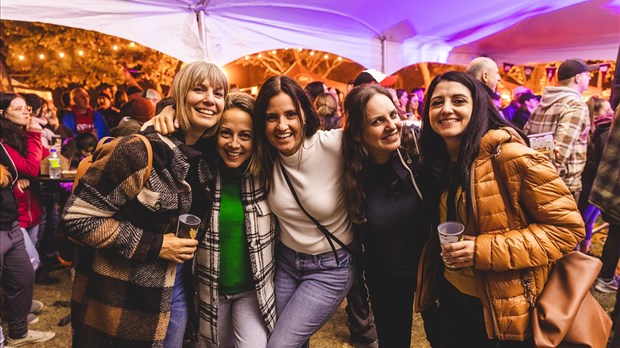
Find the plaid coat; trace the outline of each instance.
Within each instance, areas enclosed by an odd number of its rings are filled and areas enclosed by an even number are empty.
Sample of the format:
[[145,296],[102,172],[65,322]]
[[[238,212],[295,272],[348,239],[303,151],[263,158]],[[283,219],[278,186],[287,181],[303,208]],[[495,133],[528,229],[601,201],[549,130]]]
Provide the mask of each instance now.
[[523,129],[526,134],[535,134],[549,132],[554,132],[555,147],[558,151],[555,161],[558,168],[558,174],[564,181],[570,192],[580,192],[582,188],[581,179],[582,172],[585,166],[587,155],[587,143],[590,126],[589,112],[579,93],[567,87],[560,86],[556,87],[546,87],[541,102],[533,112]]
[[93,163],[81,179],[69,200],[63,213],[69,236],[86,246],[81,251],[72,292],[72,306],[73,346],[78,347],[162,347],[169,320],[171,295],[175,279],[176,263],[158,259],[164,233],[174,233],[178,215],[189,211],[192,201],[191,187],[186,180],[191,161],[197,161],[199,181],[206,190],[210,203],[212,198],[209,188],[214,178],[200,152],[185,145],[178,138],[161,136],[149,130],[143,134],[151,141],[153,152],[153,166],[148,180],[144,183],[144,175],[147,165],[145,145],[140,139],[130,136],[108,143],[95,153]]
[[[250,175],[242,175],[241,199],[244,210],[244,223],[254,282],[260,310],[267,329],[270,334],[275,325],[276,318],[274,280],[274,251],[276,235],[277,221],[268,204],[263,179]],[[206,229],[206,234],[198,248],[196,259],[196,269],[195,276],[198,282],[198,297],[197,301],[200,313],[200,334],[213,344],[218,345],[217,327],[219,299],[218,287],[220,254],[219,235],[219,221],[221,202],[221,171],[217,171],[214,200],[209,224]]]
[[609,216],[607,218],[611,224],[620,224],[620,117],[616,116],[609,134],[605,149],[598,168],[596,177],[588,200],[603,212]]

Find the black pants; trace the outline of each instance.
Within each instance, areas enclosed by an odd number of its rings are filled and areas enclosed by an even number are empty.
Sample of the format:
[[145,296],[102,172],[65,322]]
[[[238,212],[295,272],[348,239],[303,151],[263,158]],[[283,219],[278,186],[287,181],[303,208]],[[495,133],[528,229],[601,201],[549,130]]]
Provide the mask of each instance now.
[[[620,224],[609,224],[608,233],[602,252],[601,260],[603,265],[599,273],[599,277],[604,278],[611,278],[614,276],[620,254]],[[609,217],[603,212],[602,217],[604,221],[610,221]]]
[[489,340],[486,333],[484,320],[483,307],[479,298],[473,297],[462,293],[457,289],[448,281],[443,278],[441,287],[439,311],[440,321],[439,328],[442,348],[471,347],[490,348],[494,347],[511,348],[529,348],[534,347],[533,337],[523,342],[517,341],[507,341]]
[[385,270],[381,271],[368,270],[366,273],[366,278],[377,329],[378,338],[381,347],[396,348],[409,348],[411,343],[411,336],[413,309],[413,304],[416,280],[414,277],[407,277],[388,274]]
[[377,335],[374,316],[370,306],[368,291],[364,279],[362,267],[360,265],[356,274],[351,288],[347,296],[347,304],[345,309],[348,319],[348,325],[351,341],[366,344],[371,343],[377,340]]
[[16,339],[24,337],[28,333],[27,316],[31,308],[32,303],[35,274],[31,263],[24,246],[24,237],[17,221],[9,231],[0,231],[0,277],[4,294],[4,305],[6,309],[8,320],[8,336],[5,332],[5,336]]

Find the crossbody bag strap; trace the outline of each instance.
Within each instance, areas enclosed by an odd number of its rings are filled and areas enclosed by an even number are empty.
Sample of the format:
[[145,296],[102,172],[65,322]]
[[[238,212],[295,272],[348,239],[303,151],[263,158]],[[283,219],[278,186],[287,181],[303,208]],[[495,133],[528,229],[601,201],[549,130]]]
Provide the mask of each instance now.
[[304,213],[317,227],[324,235],[327,239],[333,252],[336,259],[337,264],[339,265],[339,260],[337,256],[335,247],[332,241],[334,241],[342,248],[352,255],[354,254],[351,249],[335,236],[324,226],[310,214],[307,211],[303,206],[300,201],[284,167],[280,161],[279,163],[280,167],[284,176],[286,182],[290,190],[293,195],[295,200],[300,208]]

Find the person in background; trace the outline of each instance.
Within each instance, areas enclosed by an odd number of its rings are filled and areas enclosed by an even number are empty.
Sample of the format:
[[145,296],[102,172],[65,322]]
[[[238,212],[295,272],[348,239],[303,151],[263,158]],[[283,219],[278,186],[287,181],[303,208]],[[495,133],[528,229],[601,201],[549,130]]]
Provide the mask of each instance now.
[[581,59],[568,59],[561,64],[558,69],[558,86],[550,86],[546,87],[540,103],[532,113],[523,130],[526,135],[553,132],[555,156],[554,160],[559,174],[577,202],[582,189],[581,176],[587,159],[587,144],[590,127],[590,122],[587,105],[583,102],[581,94],[588,88],[590,80],[590,71],[598,69],[598,65],[589,65]]
[[342,128],[342,119],[337,113],[338,107],[336,98],[330,93],[322,93],[316,97],[314,103],[317,113],[320,118],[321,128],[323,130],[329,130],[338,128]]
[[41,125],[31,117],[31,109],[21,95],[13,93],[1,93],[0,98],[0,109],[3,115],[0,119],[0,139],[18,171],[20,178],[14,186],[14,191],[18,204],[20,226],[24,232],[26,244],[30,246],[27,250],[35,269],[39,268],[40,258],[35,248],[39,238],[39,229],[41,221],[42,209],[38,190],[31,189],[31,178],[39,175],[41,160],[49,155],[49,150],[42,146],[41,139]]
[[153,105],[155,107],[156,105],[162,98],[161,94],[156,90],[151,88],[148,88],[144,93],[144,97],[150,101]]
[[312,102],[314,102],[317,97],[321,94],[324,93],[328,93],[329,91],[327,87],[324,82],[320,81],[314,81],[306,85],[305,90],[308,94],[309,95]]
[[80,133],[88,132],[92,132],[97,135],[98,139],[102,138],[109,135],[109,128],[103,116],[99,111],[93,110],[90,104],[90,98],[87,91],[83,88],[76,88],[71,91],[71,99],[72,103],[70,112],[65,115],[62,120],[63,124],[68,128],[72,130],[74,136]]
[[[366,283],[368,287],[380,347],[407,348],[411,346],[413,303],[420,257],[431,230],[428,215],[423,206],[418,166],[419,154],[413,128],[403,127],[398,113],[389,93],[382,87],[375,85],[354,88],[345,99],[345,120],[342,151],[345,162],[344,184],[345,200],[349,214],[361,236],[364,254],[362,258]],[[439,346],[432,334],[432,319],[425,315],[432,309],[422,312],[428,339],[435,347]]]
[[215,150],[218,154],[215,166],[216,170],[215,198],[205,237],[199,245],[196,257],[198,292],[201,304],[199,318],[200,334],[207,339],[209,347],[265,347],[269,336],[275,325],[276,317],[274,282],[275,262],[274,256],[277,222],[267,203],[267,198],[260,172],[261,157],[264,153],[263,144],[255,140],[254,101],[250,95],[243,93],[229,93],[216,136]]
[[[42,305],[40,301],[33,300],[33,290],[35,277],[33,268],[25,248],[24,240],[25,236],[20,229],[18,208],[13,190],[19,176],[16,166],[6,150],[4,142],[0,142],[0,285],[3,290],[4,299],[3,306],[8,322],[8,332],[5,336],[0,326],[0,346],[21,346],[50,340],[55,336],[55,332],[32,330],[28,328],[28,317],[34,302]],[[1,107],[2,113],[0,117],[4,118],[5,107]]]
[[65,91],[61,94],[60,99],[60,104],[61,108],[59,109],[57,114],[60,122],[62,122],[64,115],[70,112],[71,112],[71,98],[70,93],[69,91]]
[[500,93],[496,91],[493,94],[491,97],[493,104],[496,108],[501,116],[504,118],[504,116],[502,110],[502,98]]
[[[144,178],[148,165],[145,144],[136,137],[124,137],[105,145],[94,154],[94,162],[80,179],[63,213],[68,235],[82,244],[73,287],[71,312],[73,329],[73,345],[77,347],[99,346],[120,347],[181,347],[189,318],[193,310],[192,270],[195,266],[194,254],[198,243],[202,239],[213,201],[214,174],[207,164],[208,138],[214,134],[223,110],[228,87],[226,76],[215,64],[199,61],[185,66],[173,78],[172,92],[181,129],[165,137],[148,128],[142,133],[151,144],[153,159],[149,177]],[[176,237],[175,233],[179,215],[188,213],[201,217],[202,224],[195,239]]]
[[532,113],[538,105],[540,101],[540,96],[535,95],[531,93],[523,93],[519,98],[519,102],[520,106],[512,120],[512,124],[517,128],[522,130],[529,119]]
[[51,130],[55,134],[60,136],[63,144],[67,139],[72,137],[73,135],[70,129],[69,129],[60,122],[57,115],[57,109],[54,104],[53,100],[49,100],[43,107],[43,114],[47,121],[47,123],[44,127]]
[[411,93],[406,104],[405,110],[406,112],[405,114],[408,120],[420,122],[421,120],[421,114],[419,114],[419,108],[420,102],[416,93]]
[[506,107],[501,110],[504,117],[507,121],[512,121],[514,116],[521,105],[519,102],[519,98],[522,94],[527,93],[532,93],[531,90],[523,86],[517,86],[512,92],[512,101]]
[[122,119],[116,127],[111,130],[111,135],[115,137],[120,136],[125,136],[139,132],[143,124],[149,120],[154,116],[155,107],[150,100],[142,97],[138,97],[131,102],[131,116],[127,116]]
[[488,88],[486,88],[487,94],[488,92],[491,97],[497,88],[497,85],[501,79],[499,73],[499,69],[495,61],[487,57],[477,57],[472,60],[469,64],[466,71]]
[[109,128],[116,127],[120,119],[119,112],[120,110],[112,105],[111,97],[106,90],[99,92],[97,99],[97,104],[99,108],[97,110],[103,115],[106,122]]
[[121,107],[119,113],[121,118],[127,116],[131,116],[131,107],[134,100],[138,98],[143,97],[144,92],[142,88],[136,85],[132,85],[127,88],[126,92],[128,101]]
[[416,87],[411,90],[411,94],[415,94],[417,95],[419,104],[418,105],[418,115],[423,115],[424,113],[424,98],[425,88],[423,87]]
[[396,93],[399,103],[397,106],[401,109],[403,113],[406,113],[406,109],[409,98],[409,95],[405,89],[401,88],[397,89],[396,88]]
[[424,250],[419,268],[422,272],[417,285],[415,304],[418,311],[439,301],[439,333],[442,347],[534,347],[530,321],[531,306],[544,287],[548,273],[554,261],[573,250],[585,233],[582,220],[571,194],[547,156],[527,146],[520,133],[499,115],[483,86],[468,73],[450,71],[435,77],[429,87],[420,143],[424,175],[426,179],[424,198],[430,213],[433,226],[446,221],[459,221],[465,226],[464,240],[440,246],[437,232],[431,233]]
[[120,110],[129,100],[128,99],[127,93],[123,90],[122,89],[118,89],[114,95],[114,98],[113,105],[115,108]]
[[[584,220],[586,231],[585,239],[580,243],[577,249],[584,253],[589,253],[594,224],[600,214],[600,210],[588,202],[591,190],[602,155],[606,144],[613,119],[613,110],[609,101],[593,95],[586,103],[587,104],[592,125],[588,143],[586,164],[582,173],[582,193],[579,198],[578,206]],[[604,290],[604,287],[599,282],[599,288]]]

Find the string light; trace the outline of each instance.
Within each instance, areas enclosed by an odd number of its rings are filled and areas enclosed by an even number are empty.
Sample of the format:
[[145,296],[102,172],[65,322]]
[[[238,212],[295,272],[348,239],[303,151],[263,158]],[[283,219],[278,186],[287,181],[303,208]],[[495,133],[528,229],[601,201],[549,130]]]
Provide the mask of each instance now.
[[41,60],[45,59],[45,55],[43,54],[39,54],[39,59]]
[[328,53],[327,55],[326,53],[323,57],[325,58],[323,59],[328,59],[329,57]]
[[245,60],[249,60],[250,58],[247,54],[245,57]]
[[259,53],[258,56],[259,59],[262,58],[262,53]]
[[313,51],[311,51],[310,54],[310,56],[314,56],[315,52]]
[[272,50],[271,53],[275,55],[277,53],[276,50]]
[[130,42],[129,45],[130,47],[134,47],[137,45],[133,42]]
[[65,56],[64,52],[60,52],[59,55],[59,56],[61,59],[65,57]]
[[119,47],[116,45],[115,45],[112,47],[114,51],[118,51]]
[[79,56],[83,56],[84,55],[84,51],[80,50],[79,49],[78,54]]
[[301,52],[303,50],[300,46],[300,48],[298,48],[298,51]]
[[19,55],[18,58],[20,61],[24,61],[25,59],[26,58],[22,55]]
[[338,57],[337,59],[338,61],[342,61],[344,59],[342,57]]

